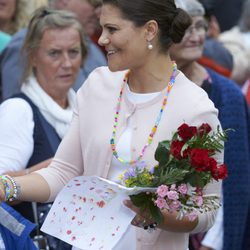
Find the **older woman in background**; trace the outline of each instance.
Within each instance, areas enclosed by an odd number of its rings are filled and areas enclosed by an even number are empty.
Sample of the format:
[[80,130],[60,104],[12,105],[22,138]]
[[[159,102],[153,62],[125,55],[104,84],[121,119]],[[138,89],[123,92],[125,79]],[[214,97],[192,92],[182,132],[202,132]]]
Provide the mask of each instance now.
[[221,208],[214,227],[209,232],[203,242],[204,246],[196,249],[206,249],[225,250],[232,249],[237,250],[248,249],[245,244],[249,244],[249,237],[243,237],[247,231],[249,226],[247,219],[250,208],[250,174],[249,170],[250,162],[250,133],[249,114],[244,97],[239,87],[233,82],[209,69],[203,67],[196,62],[202,55],[207,25],[203,17],[204,13],[203,6],[195,0],[175,0],[178,7],[182,8],[188,12],[192,17],[192,24],[186,32],[181,42],[172,46],[170,50],[170,55],[177,63],[179,67],[186,76],[207,92],[210,99],[214,102],[215,106],[219,111],[219,119],[224,130],[230,128],[235,131],[230,133],[228,140],[225,145],[225,156],[224,160],[229,169],[229,177],[223,182],[223,209]]
[[[86,49],[83,30],[81,25],[76,17],[73,13],[65,11],[53,10],[46,8],[40,8],[34,14],[29,24],[28,31],[24,43],[24,51],[27,55],[27,60],[23,83],[21,89],[21,93],[3,102],[0,108],[0,173],[25,170],[26,172],[30,172],[30,167],[47,159],[43,164],[38,166],[38,168],[47,166],[50,158],[52,158],[61,140],[64,136],[70,124],[75,104],[75,92],[71,88],[74,83],[80,68],[86,55]],[[33,217],[30,203],[22,203],[14,207],[20,212],[29,219],[33,220]],[[45,216],[48,211],[47,207],[38,204],[38,211],[40,207]],[[57,249],[57,245],[52,245],[49,249]]]

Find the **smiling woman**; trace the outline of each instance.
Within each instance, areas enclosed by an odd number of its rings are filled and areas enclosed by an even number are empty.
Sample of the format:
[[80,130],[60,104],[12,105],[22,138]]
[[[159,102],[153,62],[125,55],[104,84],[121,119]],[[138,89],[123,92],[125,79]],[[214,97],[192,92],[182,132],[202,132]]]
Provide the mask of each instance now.
[[[100,67],[93,71],[77,93],[77,105],[69,131],[63,140],[50,166],[32,174],[12,180],[15,185],[20,186],[21,194],[17,196],[19,200],[53,201],[58,193],[69,180],[77,175],[99,176],[119,183],[118,176],[130,167],[135,168],[143,164],[149,169],[157,163],[154,157],[155,151],[160,141],[169,140],[174,132],[184,121],[191,126],[197,126],[203,123],[208,123],[214,132],[220,126],[217,115],[217,111],[203,90],[187,79],[170,57],[169,50],[173,44],[181,42],[186,30],[191,25],[191,20],[185,11],[176,7],[174,0],[103,0],[103,5],[101,9],[100,22],[103,30],[99,40],[100,45],[104,46],[108,56],[108,67]],[[177,220],[176,214],[163,210],[163,221],[158,226],[147,211],[142,212],[139,208],[133,205],[129,199],[118,205],[122,211],[126,208],[129,214],[134,213],[135,217],[120,240],[113,249],[131,249],[157,250],[174,249],[183,250],[188,248],[188,239],[189,233],[204,231],[211,227],[216,213],[216,209],[200,213],[193,222],[187,219]],[[206,195],[220,196],[221,182],[209,182],[205,190]],[[54,49],[46,57],[54,68],[54,58],[61,57],[61,53]],[[6,199],[6,192],[4,184],[0,188],[0,199]],[[223,163],[223,152],[216,154],[218,162]],[[151,226],[155,229],[149,234],[147,230]],[[34,64],[36,68],[34,72],[38,74],[38,64]],[[10,196],[14,195],[14,189],[11,189]],[[8,177],[2,176],[4,182]]]

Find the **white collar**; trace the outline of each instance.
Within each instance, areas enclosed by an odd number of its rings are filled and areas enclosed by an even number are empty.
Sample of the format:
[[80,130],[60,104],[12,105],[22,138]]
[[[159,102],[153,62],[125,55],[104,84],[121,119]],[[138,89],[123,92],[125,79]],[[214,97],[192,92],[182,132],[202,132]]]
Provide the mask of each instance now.
[[76,94],[74,90],[70,89],[68,93],[68,101],[69,105],[65,110],[55,102],[41,87],[37,81],[37,79],[32,75],[27,79],[25,83],[22,84],[21,91],[29,97],[32,101],[39,109],[42,114],[47,121],[54,127],[60,138],[63,138],[68,128],[72,118],[73,110],[75,106]]

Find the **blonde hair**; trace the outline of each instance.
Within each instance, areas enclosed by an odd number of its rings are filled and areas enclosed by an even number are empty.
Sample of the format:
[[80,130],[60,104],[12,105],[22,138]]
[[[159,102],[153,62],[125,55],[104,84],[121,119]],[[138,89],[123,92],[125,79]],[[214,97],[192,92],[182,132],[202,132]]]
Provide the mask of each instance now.
[[36,10],[33,15],[30,21],[28,26],[28,30],[25,38],[22,50],[27,59],[24,70],[23,79],[25,81],[32,71],[31,60],[31,56],[36,52],[40,45],[44,32],[49,29],[62,29],[71,27],[75,29],[79,32],[81,49],[82,60],[86,59],[87,51],[87,45],[86,45],[84,32],[82,26],[74,13],[64,10],[57,10],[51,9],[47,7],[41,7]]
[[7,33],[12,34],[16,33],[19,30],[27,26],[29,21],[29,16],[27,11],[28,1],[29,0],[16,0],[16,9],[13,17],[12,18],[11,23],[7,32]]

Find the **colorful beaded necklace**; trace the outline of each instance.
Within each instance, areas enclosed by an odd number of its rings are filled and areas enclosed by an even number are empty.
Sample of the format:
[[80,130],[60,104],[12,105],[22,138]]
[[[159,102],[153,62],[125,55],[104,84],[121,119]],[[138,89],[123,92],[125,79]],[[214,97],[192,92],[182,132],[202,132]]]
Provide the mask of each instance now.
[[130,165],[134,165],[140,162],[147,148],[152,142],[154,136],[156,132],[162,116],[162,114],[167,103],[168,96],[175,82],[175,79],[177,71],[177,66],[175,62],[173,62],[173,71],[167,86],[165,95],[162,104],[161,108],[156,120],[155,124],[152,129],[148,137],[147,142],[143,147],[140,154],[137,158],[138,159],[134,160],[126,161],[118,156],[118,152],[116,150],[116,129],[117,129],[120,110],[123,92],[124,88],[127,83],[128,78],[129,76],[129,72],[127,72],[123,80],[123,84],[120,91],[116,108],[116,110],[114,118],[114,123],[112,132],[112,136],[110,140],[111,147],[113,155],[117,159],[122,163],[128,164]]

